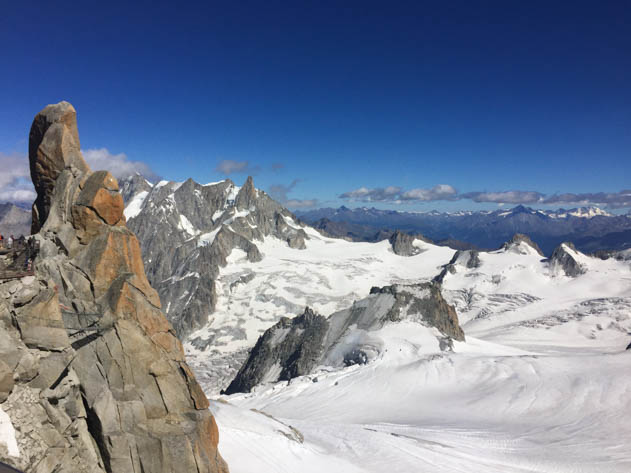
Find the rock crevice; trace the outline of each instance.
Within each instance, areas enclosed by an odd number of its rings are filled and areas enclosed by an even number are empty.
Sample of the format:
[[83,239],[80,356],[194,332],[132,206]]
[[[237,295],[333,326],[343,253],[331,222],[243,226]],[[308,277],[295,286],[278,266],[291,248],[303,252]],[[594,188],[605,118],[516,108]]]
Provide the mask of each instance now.
[[[0,405],[16,430],[19,458],[0,450],[0,460],[29,472],[169,473],[174,471],[196,473],[227,472],[227,467],[218,452],[218,432],[205,396],[185,361],[182,345],[161,310],[159,297],[146,278],[137,237],[126,227],[122,199],[116,180],[108,171],[91,172],[81,154],[74,107],[65,102],[47,107],[35,117],[30,135],[29,152],[31,175],[38,195],[33,207],[32,229],[40,243],[40,253],[35,262],[35,275],[20,280],[0,281],[0,360]],[[9,383],[2,372],[10,369]]]

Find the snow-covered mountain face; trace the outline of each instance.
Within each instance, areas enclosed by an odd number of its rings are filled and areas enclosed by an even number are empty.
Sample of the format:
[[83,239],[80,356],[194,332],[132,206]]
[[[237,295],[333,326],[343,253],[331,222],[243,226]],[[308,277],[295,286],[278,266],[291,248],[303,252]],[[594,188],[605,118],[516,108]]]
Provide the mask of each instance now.
[[347,237],[359,241],[373,241],[387,237],[383,231],[397,229],[413,233],[420,233],[435,241],[448,243],[452,240],[464,241],[481,248],[492,249],[497,248],[515,233],[526,233],[540,245],[545,254],[549,255],[563,241],[571,240],[582,252],[594,252],[600,250],[619,250],[631,247],[631,220],[628,215],[614,215],[595,207],[585,207],[568,210],[561,209],[554,211],[532,209],[520,205],[514,208],[491,211],[442,213],[438,212],[402,212],[369,208],[350,209],[344,206],[337,209],[322,209],[298,212],[301,219],[335,236]]
[[444,349],[452,348],[452,340],[464,341],[464,333],[459,325],[456,311],[443,300],[439,284],[435,282],[412,284],[400,284],[378,288],[372,288],[369,296],[353,303],[350,307],[325,317],[316,314],[308,308],[301,316],[290,319],[284,318],[264,333],[250,353],[248,359],[225,392],[229,394],[239,392],[248,392],[260,383],[287,380],[310,373],[318,366],[337,367],[369,363],[387,350],[387,344],[380,338],[372,335],[388,324],[405,322],[414,323],[435,336]]
[[[338,347],[347,349],[351,340],[370,340],[377,353],[366,363],[336,363],[324,357],[305,375],[275,383],[275,376],[267,376],[251,393],[230,395],[212,408],[222,432],[222,448],[233,472],[330,471],[359,472],[449,472],[458,471],[506,473],[579,471],[621,473],[631,470],[631,426],[627,420],[631,407],[631,350],[625,350],[631,340],[631,265],[624,252],[606,260],[585,256],[568,243],[560,245],[547,260],[529,240],[518,236],[498,250],[489,252],[465,251],[454,253],[439,275],[442,295],[455,309],[467,341],[454,340],[447,350],[433,328],[421,320],[404,318],[365,327],[349,324]],[[436,271],[436,260],[422,258],[434,254],[438,247],[424,243],[425,252],[401,261],[416,265],[418,275]],[[292,330],[278,325],[265,335],[279,347]],[[363,300],[361,313],[377,314],[384,300],[374,296]],[[300,341],[294,352],[309,353],[310,342]]]
[[249,263],[260,261],[263,257],[257,245],[272,237],[284,248],[303,249],[308,237],[289,211],[283,208],[264,193],[254,188],[252,179],[248,178],[243,187],[239,187],[229,180],[203,185],[197,183],[190,179],[182,183],[163,181],[153,185],[136,176],[123,183],[122,188],[127,198],[125,213],[129,226],[141,241],[147,276],[158,291],[166,313],[180,336],[184,337],[192,331],[205,326],[215,309],[222,288],[215,283],[221,268],[227,265],[229,256],[242,253]]

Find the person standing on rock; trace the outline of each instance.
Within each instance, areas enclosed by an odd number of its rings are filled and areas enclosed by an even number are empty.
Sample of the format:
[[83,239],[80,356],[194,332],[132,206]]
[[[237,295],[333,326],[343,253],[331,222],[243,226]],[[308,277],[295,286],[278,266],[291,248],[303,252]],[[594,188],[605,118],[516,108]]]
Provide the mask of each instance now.
[[0,234],[0,247],[1,249],[4,245],[4,238],[2,234]]
[[13,244],[13,235],[10,235],[10,236],[7,243],[7,248],[10,249],[12,248]]

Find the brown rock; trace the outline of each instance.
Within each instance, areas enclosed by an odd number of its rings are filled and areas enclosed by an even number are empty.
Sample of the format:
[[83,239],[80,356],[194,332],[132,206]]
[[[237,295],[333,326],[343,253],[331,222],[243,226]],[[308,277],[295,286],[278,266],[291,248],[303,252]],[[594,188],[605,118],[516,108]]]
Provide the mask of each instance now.
[[76,110],[67,102],[61,102],[54,105],[49,105],[40,112],[34,119],[29,136],[29,157],[31,177],[37,193],[37,198],[33,205],[33,214],[32,233],[36,233],[45,222],[50,208],[51,196],[58,176],[66,168],[73,166],[81,172],[89,172],[89,168],[81,155],[79,138],[76,121]]
[[[42,247],[35,265],[35,289],[22,288],[20,282],[6,284],[6,294],[0,301],[0,354],[5,352],[0,365],[0,396],[9,395],[6,411],[22,433],[21,441],[28,442],[19,466],[23,471],[118,473],[145,471],[155,473],[227,473],[227,468],[217,450],[218,430],[208,406],[208,401],[185,361],[182,346],[161,310],[159,297],[146,278],[138,240],[126,227],[117,181],[106,171],[91,173],[81,156],[75,111],[70,104],[63,103],[47,107],[36,117],[31,130],[29,154],[33,181],[37,191],[33,226]],[[59,301],[64,304],[63,318]]]
[[129,278],[128,282],[145,295],[151,304],[159,308],[160,301],[156,291],[151,287],[146,277],[141,257],[141,251],[137,238],[125,228],[106,226],[90,244],[89,248],[78,257],[78,261],[83,270],[89,275],[94,284],[94,291],[97,298],[103,296],[118,277],[122,275]]
[[185,375],[190,392],[192,398],[195,404],[196,409],[207,409],[209,406],[209,402],[199,384],[195,378],[192,372],[186,363],[181,363],[181,369]]
[[94,210],[99,217],[108,225],[116,225],[123,215],[124,205],[123,199],[121,195],[118,191],[119,188],[116,180],[108,171],[98,171],[91,174],[84,182],[76,205],[89,207]]

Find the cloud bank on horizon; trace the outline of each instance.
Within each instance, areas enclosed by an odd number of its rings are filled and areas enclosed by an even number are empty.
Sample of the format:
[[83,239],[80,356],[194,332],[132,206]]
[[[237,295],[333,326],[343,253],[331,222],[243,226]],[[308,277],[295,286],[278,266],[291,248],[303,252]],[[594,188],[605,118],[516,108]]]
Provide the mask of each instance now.
[[219,162],[214,170],[219,173],[224,175],[239,174],[244,174],[255,175],[260,172],[260,166],[250,165],[249,161],[240,161],[225,159],[220,161]]
[[[631,207],[631,188],[615,192],[545,194],[537,191],[510,190],[504,191],[476,191],[460,193],[455,187],[447,184],[440,184],[429,188],[415,188],[406,190],[398,186],[391,186],[371,188],[362,187],[337,195],[339,199],[352,202],[392,204],[406,204],[447,201],[452,202],[466,200],[478,203],[545,205],[597,205],[615,209]],[[8,154],[0,152],[0,202],[31,203],[36,196],[31,180],[27,156],[18,154]],[[144,162],[130,160],[125,153],[111,153],[107,148],[83,149],[83,154],[87,162],[93,170],[108,169],[118,180],[137,173],[154,182],[160,177]],[[289,185],[273,184],[269,186],[269,193],[276,200],[285,206],[292,209],[315,208],[323,203],[319,198],[296,199],[289,196],[301,180],[295,178]],[[247,161],[221,160],[216,166],[215,171],[225,175],[236,174],[258,174],[262,168]],[[285,166],[275,162],[271,170],[276,173]]]
[[159,176],[145,163],[141,161],[130,161],[125,153],[112,154],[107,148],[92,149],[81,150],[86,161],[92,170],[106,170],[110,171],[112,175],[118,179],[121,179],[137,173],[140,174],[148,180],[152,182],[159,180]]
[[319,199],[301,199],[289,198],[288,196],[300,181],[300,179],[294,179],[289,185],[275,184],[269,186],[269,194],[273,198],[286,207],[292,209],[313,208],[319,205]]
[[[28,156],[19,153],[7,154],[0,152],[0,202],[10,202],[20,204],[29,204],[35,200],[36,194],[31,180]],[[107,148],[81,150],[84,158],[92,170],[109,170],[118,180],[137,173],[153,182],[159,180],[159,176],[145,162],[129,160],[125,153],[112,154]]]
[[348,201],[370,203],[380,203],[397,204],[419,202],[470,200],[477,203],[516,204],[563,205],[569,204],[576,205],[602,205],[612,209],[631,207],[631,189],[627,189],[616,192],[546,194],[535,191],[528,191],[514,190],[494,192],[482,191],[460,193],[452,186],[445,184],[440,184],[428,189],[418,188],[405,191],[401,187],[391,186],[380,188],[372,188],[362,187],[341,194],[337,197]]

